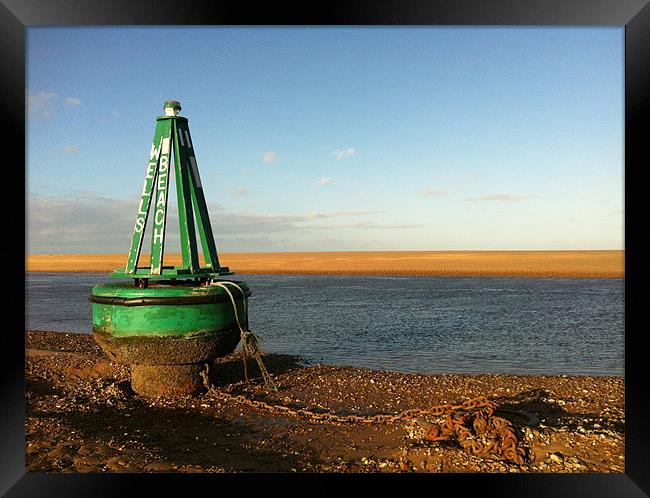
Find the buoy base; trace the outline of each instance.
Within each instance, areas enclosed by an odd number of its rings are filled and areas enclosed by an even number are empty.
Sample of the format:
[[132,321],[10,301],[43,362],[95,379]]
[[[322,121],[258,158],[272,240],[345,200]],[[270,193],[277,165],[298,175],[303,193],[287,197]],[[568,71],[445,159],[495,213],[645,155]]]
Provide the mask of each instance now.
[[199,363],[232,353],[236,348],[241,336],[240,330],[236,327],[220,330],[197,337],[188,338],[181,335],[174,337],[157,337],[137,336],[117,337],[93,326],[93,336],[104,352],[112,359],[121,363],[143,365],[179,365],[195,363]]
[[143,396],[151,397],[188,395],[195,394],[204,389],[203,379],[201,373],[205,368],[204,364],[198,364],[162,365],[131,365],[132,380],[131,381],[132,389],[137,393]]

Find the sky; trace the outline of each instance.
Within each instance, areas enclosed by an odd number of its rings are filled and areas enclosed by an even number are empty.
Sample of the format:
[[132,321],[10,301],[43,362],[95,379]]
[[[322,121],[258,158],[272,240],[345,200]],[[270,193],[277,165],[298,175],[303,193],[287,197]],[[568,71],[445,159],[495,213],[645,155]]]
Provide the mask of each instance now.
[[[401,250],[563,250],[624,249],[624,29],[620,27],[497,27],[270,27],[27,27],[26,150],[26,252],[31,253],[128,253],[156,122],[165,100],[179,100],[187,117],[218,250],[223,252]],[[171,184],[165,249],[179,251],[175,190]]]

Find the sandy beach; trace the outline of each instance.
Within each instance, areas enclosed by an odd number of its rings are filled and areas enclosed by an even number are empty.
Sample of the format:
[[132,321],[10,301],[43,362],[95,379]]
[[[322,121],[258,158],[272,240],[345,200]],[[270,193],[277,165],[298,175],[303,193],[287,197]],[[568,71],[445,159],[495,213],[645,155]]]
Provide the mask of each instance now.
[[[624,472],[624,381],[623,377],[479,375],[421,375],[307,363],[299,358],[285,355],[264,355],[264,361],[279,389],[276,393],[266,389],[253,362],[249,364],[250,383],[244,382],[241,354],[237,352],[216,361],[212,367],[212,389],[200,395],[174,398],[145,398],[131,391],[128,366],[111,363],[89,335],[29,330],[26,335],[26,468],[32,472],[483,472]],[[483,395],[497,404],[496,414],[510,420],[526,457],[523,463],[476,456],[460,447],[457,441],[430,441],[422,436],[423,421],[402,421],[378,424],[325,422],[276,410],[266,410],[233,398],[267,402],[269,406],[360,416],[397,413],[409,409],[463,401]]]
[[[245,253],[219,253],[220,263],[238,273],[251,274],[372,275],[383,276],[476,276],[587,278],[624,278],[624,251],[595,251],[391,251],[327,252]],[[126,264],[126,254],[41,254],[26,256],[26,271],[43,272],[109,272]],[[165,255],[165,265],[181,265],[180,254]],[[149,256],[143,253],[138,266],[146,266]]]

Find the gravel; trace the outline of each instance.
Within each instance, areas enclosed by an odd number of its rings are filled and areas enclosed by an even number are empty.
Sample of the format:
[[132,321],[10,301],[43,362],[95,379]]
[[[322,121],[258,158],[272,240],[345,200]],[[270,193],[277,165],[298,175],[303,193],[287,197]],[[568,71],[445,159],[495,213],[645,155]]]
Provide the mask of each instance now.
[[[215,362],[211,369],[215,391],[175,398],[145,398],[131,391],[129,366],[111,362],[89,335],[42,331],[26,332],[26,470],[52,472],[624,472],[624,377],[479,375],[421,375],[309,363],[298,357],[274,354],[264,356],[264,362],[279,389],[276,393],[266,389],[254,361],[248,363],[249,384],[243,381],[242,353],[236,352]],[[375,424],[321,422],[231,401],[227,403],[217,392],[319,412],[327,411],[345,415],[395,414],[403,410],[457,402],[483,395],[498,404],[497,414],[511,421],[527,457],[523,466],[499,459],[478,457],[464,451],[456,441],[427,442],[415,422]]]

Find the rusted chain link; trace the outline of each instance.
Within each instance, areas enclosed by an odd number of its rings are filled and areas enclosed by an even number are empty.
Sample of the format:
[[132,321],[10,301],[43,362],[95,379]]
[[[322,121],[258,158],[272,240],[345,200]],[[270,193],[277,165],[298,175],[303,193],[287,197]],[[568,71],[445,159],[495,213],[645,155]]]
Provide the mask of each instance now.
[[[467,412],[458,414],[453,417],[448,414],[443,422],[437,425],[430,423],[424,438],[433,441],[449,440],[452,436],[456,436],[461,447],[472,454],[483,457],[498,456],[522,465],[525,461],[525,450],[518,446],[518,440],[513,427],[509,421],[501,417],[494,416],[495,404],[491,403],[480,408],[475,413],[469,414]],[[470,424],[468,419],[471,415],[475,416],[471,422],[474,433],[468,428]]]
[[[395,423],[404,420],[414,421],[416,417],[424,417],[445,418],[440,422],[425,422],[427,428],[424,438],[430,441],[450,440],[454,435],[464,450],[477,456],[502,458],[520,464],[524,464],[525,450],[518,445],[518,440],[512,424],[508,420],[493,415],[497,405],[483,396],[467,400],[460,404],[445,404],[433,406],[428,409],[408,409],[394,415],[382,414],[368,416],[344,415],[326,412],[316,412],[304,408],[296,409],[283,405],[272,405],[263,401],[249,399],[241,395],[233,395],[211,387],[209,380],[209,365],[205,364],[206,370],[200,373],[209,394],[225,400],[242,403],[252,407],[299,417],[306,417],[314,421],[336,423],[355,423],[370,424]],[[247,305],[243,290],[234,282],[225,281],[215,282],[211,285],[219,285],[227,292],[231,300],[235,317],[241,333],[242,348],[244,355],[244,373],[247,381],[246,356],[251,355],[256,359],[266,386],[274,391],[278,390],[261,359],[261,353],[256,336],[249,330],[244,330],[240,322],[234,297],[226,284],[236,287],[243,296],[244,310],[247,316]]]
[[328,412],[317,412],[303,408],[294,408],[279,404],[270,404],[264,401],[250,399],[242,395],[234,395],[210,386],[207,369],[202,374],[203,380],[209,394],[228,402],[240,403],[255,408],[297,417],[305,417],[317,422],[374,424],[393,423],[404,421],[415,421],[416,417],[435,418],[445,417],[443,421],[438,423],[426,423],[427,429],[424,439],[431,441],[439,441],[448,440],[455,436],[459,444],[465,451],[480,457],[497,457],[520,464],[525,462],[525,450],[518,446],[518,438],[510,422],[504,418],[493,416],[497,405],[483,396],[471,399],[459,404],[448,404],[436,405],[427,409],[409,409],[396,414],[380,414],[367,416],[353,415],[344,415]]

